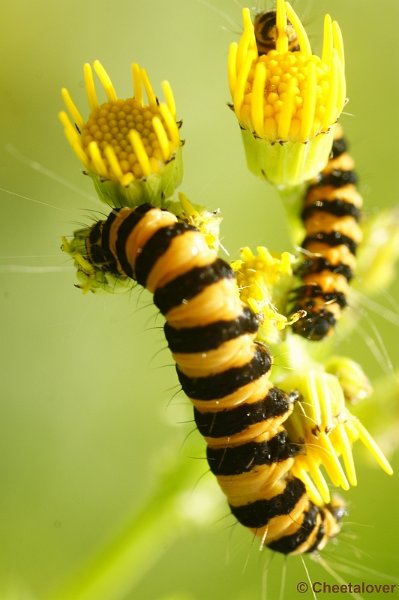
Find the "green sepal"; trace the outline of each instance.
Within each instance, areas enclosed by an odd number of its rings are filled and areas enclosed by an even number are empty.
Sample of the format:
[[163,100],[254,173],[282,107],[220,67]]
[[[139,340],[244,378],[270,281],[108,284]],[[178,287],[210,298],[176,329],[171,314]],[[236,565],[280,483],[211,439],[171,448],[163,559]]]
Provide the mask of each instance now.
[[328,131],[320,134],[307,142],[294,142],[290,141],[280,142],[270,142],[269,140],[257,137],[254,133],[247,129],[241,129],[242,136],[248,167],[250,171],[274,185],[281,188],[298,186],[305,181],[315,178],[320,171],[324,168],[327,162],[332,148],[334,127]]
[[159,173],[153,173],[146,177],[134,181],[127,186],[122,186],[117,182],[107,179],[103,179],[98,174],[87,172],[92,179],[97,193],[101,201],[114,208],[130,207],[133,208],[143,204],[148,203],[157,208],[165,208],[165,200],[171,196],[182,181],[183,173],[182,146],[180,146],[176,151],[172,158],[165,164]]

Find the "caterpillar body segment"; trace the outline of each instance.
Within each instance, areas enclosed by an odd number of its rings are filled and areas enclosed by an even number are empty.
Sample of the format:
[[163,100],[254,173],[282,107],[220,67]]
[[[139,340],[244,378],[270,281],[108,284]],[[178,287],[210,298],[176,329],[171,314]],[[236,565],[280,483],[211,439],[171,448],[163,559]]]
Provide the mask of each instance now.
[[310,500],[303,481],[291,473],[295,459],[303,448],[289,439],[284,423],[292,413],[295,397],[274,386],[270,381],[271,356],[266,346],[255,340],[259,326],[258,317],[241,301],[233,269],[208,247],[202,232],[166,211],[143,204],[137,208],[123,208],[112,212],[106,220],[92,226],[86,237],[86,260],[98,269],[111,270],[116,274],[131,278],[154,294],[154,302],[165,317],[165,334],[176,365],[176,370],[181,386],[194,405],[194,418],[200,432],[206,440],[208,462],[228,500],[232,512],[239,521],[261,539],[263,545],[285,554],[300,554],[321,549],[339,530],[344,508],[340,499],[318,507]]
[[347,144],[340,125],[337,125],[330,159],[316,181],[311,182],[305,193],[303,210],[301,215],[306,235],[302,243],[304,256],[297,270],[297,274],[302,280],[302,285],[293,290],[292,295],[293,302],[292,313],[302,310],[306,311],[307,315],[293,324],[294,332],[311,340],[320,340],[332,334],[335,325],[347,303],[349,283],[352,278],[356,264],[355,256],[357,247],[362,238],[362,234],[359,223],[361,217],[362,199],[356,188],[357,178],[352,157],[347,153]]

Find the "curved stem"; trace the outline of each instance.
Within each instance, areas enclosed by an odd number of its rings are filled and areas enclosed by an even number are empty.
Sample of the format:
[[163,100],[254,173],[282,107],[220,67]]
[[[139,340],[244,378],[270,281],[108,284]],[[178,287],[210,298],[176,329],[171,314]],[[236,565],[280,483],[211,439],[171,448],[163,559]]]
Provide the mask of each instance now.
[[160,557],[171,542],[184,532],[183,524],[193,519],[182,503],[182,495],[185,490],[193,488],[203,471],[203,462],[190,460],[176,452],[179,458],[166,468],[158,480],[156,488],[139,513],[132,518],[121,532],[87,566],[62,588],[48,595],[45,600],[116,600],[124,598],[127,594]]

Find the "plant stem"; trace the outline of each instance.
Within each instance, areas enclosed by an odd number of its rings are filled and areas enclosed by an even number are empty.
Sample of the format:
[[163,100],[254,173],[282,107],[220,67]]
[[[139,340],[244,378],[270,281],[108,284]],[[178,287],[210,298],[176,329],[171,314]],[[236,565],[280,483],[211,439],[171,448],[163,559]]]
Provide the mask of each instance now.
[[45,600],[119,600],[125,597],[129,592],[165,551],[170,543],[184,532],[182,525],[191,519],[186,510],[184,510],[181,496],[184,491],[193,488],[203,470],[203,462],[190,460],[180,454],[179,458],[166,468],[160,477],[155,490],[138,514],[128,522],[122,532],[101,552],[92,561],[87,567],[61,589],[47,596]]

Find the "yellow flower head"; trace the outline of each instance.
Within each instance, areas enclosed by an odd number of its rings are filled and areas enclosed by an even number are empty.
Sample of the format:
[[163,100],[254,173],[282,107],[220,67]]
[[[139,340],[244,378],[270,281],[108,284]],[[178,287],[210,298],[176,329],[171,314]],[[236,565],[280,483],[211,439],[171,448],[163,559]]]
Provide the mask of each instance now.
[[358,418],[353,415],[346,406],[344,392],[337,377],[319,370],[309,370],[304,373],[290,376],[279,382],[279,387],[289,392],[293,390],[298,391],[299,399],[295,404],[293,413],[286,422],[286,429],[291,440],[303,446],[303,453],[296,457],[292,473],[304,482],[313,502],[319,505],[330,502],[329,487],[321,467],[334,486],[347,490],[357,484],[356,472],[352,450],[353,443],[359,439],[373,456],[383,470],[390,475],[394,472],[382,451]]
[[113,207],[134,206],[145,201],[149,201],[156,205],[160,203],[160,199],[170,196],[181,180],[182,173],[181,158],[181,142],[179,132],[180,124],[176,122],[176,109],[172,91],[169,83],[165,80],[162,85],[166,101],[159,103],[155,95],[146,71],[136,64],[132,65],[134,97],[120,100],[108,75],[101,63],[97,60],[92,64],[106,94],[107,102],[100,103],[97,96],[91,64],[84,64],[84,75],[86,91],[91,112],[88,119],[84,120],[67,90],[62,89],[62,95],[70,116],[64,111],[60,112],[60,120],[64,126],[65,134],[73,149],[84,166],[86,171],[93,179],[100,197]]
[[312,54],[309,40],[301,22],[288,2],[277,0],[276,9],[276,31],[275,48],[265,53],[259,31],[255,32],[248,8],[243,9],[244,30],[239,43],[231,43],[228,62],[228,75],[234,110],[241,128],[249,168],[256,174],[279,186],[293,186],[313,177],[325,166],[332,144],[333,127],[340,115],[346,101],[346,88],[344,70],[344,54],[342,37],[338,24],[326,15],[324,23],[324,39],[321,57]]
[[283,252],[281,257],[274,257],[265,247],[259,246],[255,255],[248,246],[240,250],[240,259],[235,261],[231,265],[236,274],[237,283],[239,287],[241,300],[256,314],[261,315],[262,320],[257,338],[266,343],[276,343],[279,339],[279,332],[289,324],[288,318],[279,312],[278,307],[281,299],[279,295],[282,291],[292,275],[292,264],[294,257],[287,252]]

